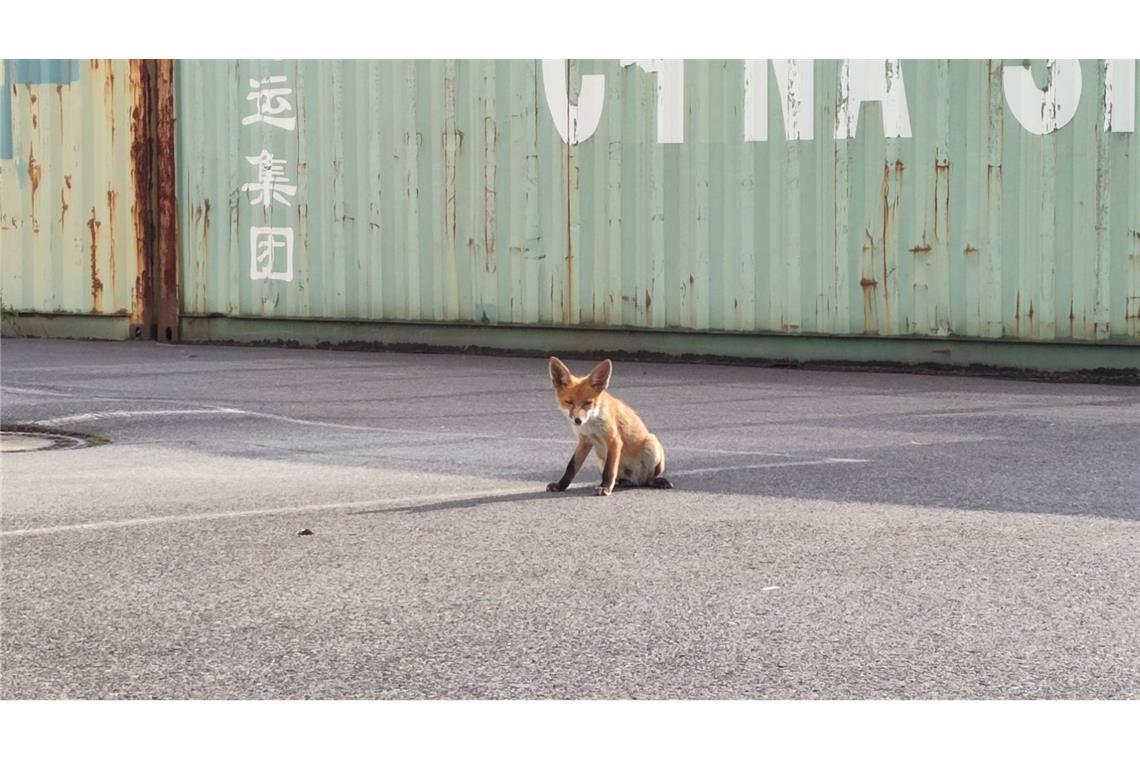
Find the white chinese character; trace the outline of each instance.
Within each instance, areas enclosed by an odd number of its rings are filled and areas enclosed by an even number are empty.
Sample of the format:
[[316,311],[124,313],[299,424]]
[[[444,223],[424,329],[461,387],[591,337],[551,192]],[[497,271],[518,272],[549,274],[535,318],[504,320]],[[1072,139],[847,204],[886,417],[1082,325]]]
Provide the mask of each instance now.
[[253,191],[259,194],[251,200],[251,206],[260,203],[268,209],[272,201],[279,201],[288,206],[292,204],[284,196],[295,196],[297,192],[297,186],[286,184],[288,180],[285,176],[284,164],[287,162],[283,159],[274,159],[273,154],[264,149],[258,156],[246,157],[247,162],[258,167],[258,177],[256,183],[247,183],[242,186],[243,191]]
[[[250,234],[251,267],[250,274],[252,280],[264,279],[293,281],[293,258],[294,242],[293,229],[272,227],[251,227]],[[284,248],[284,256],[278,256],[278,249]]]
[[257,112],[242,119],[242,125],[248,125],[259,122],[291,131],[295,129],[296,123],[296,116],[285,117],[277,115],[293,110],[293,106],[284,96],[291,95],[293,91],[289,88],[281,87],[268,87],[262,90],[262,86],[287,82],[287,76],[270,76],[260,80],[250,79],[249,84],[252,91],[247,95],[247,100],[252,100],[256,102]]

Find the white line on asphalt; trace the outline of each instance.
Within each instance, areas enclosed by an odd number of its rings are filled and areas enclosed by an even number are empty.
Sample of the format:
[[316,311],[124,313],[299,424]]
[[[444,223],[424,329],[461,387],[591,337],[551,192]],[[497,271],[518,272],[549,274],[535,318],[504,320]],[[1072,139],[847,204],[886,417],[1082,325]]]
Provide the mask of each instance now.
[[[505,438],[508,436],[499,436],[491,434],[468,433],[422,430],[402,429],[321,421],[295,418],[276,414],[246,410],[236,410],[246,415],[285,422],[299,425],[369,432],[385,432],[448,437],[471,438]],[[520,439],[524,440],[544,440],[542,439]]]
[[[561,446],[573,443],[557,437],[543,438],[469,432],[455,432],[392,428],[301,419],[282,415],[245,410],[233,410],[247,415],[301,425],[358,431],[397,433],[401,434],[457,438],[505,440],[551,444]],[[704,453],[791,458],[798,455],[789,453],[751,450],[733,450],[697,447],[684,445],[673,445],[668,449]]]
[[[523,441],[529,443],[550,443],[556,446],[565,446],[573,442],[557,438],[529,438],[523,435],[502,435],[494,433],[463,433],[443,431],[410,430],[404,427],[377,427],[373,425],[350,425],[346,423],[328,423],[318,419],[302,419],[271,414],[266,411],[252,411],[245,409],[235,409],[245,415],[270,419],[275,419],[279,422],[316,427],[331,427],[335,430],[343,430],[385,433],[398,433],[408,435],[432,435],[449,438],[484,439],[498,441]],[[696,451],[711,453],[735,453],[735,455],[765,457],[793,457],[792,453],[774,453],[770,451],[745,451],[722,449],[705,449],[689,446],[673,446],[669,450]]]
[[667,475],[671,477],[680,476],[687,476],[711,473],[730,471],[817,465],[859,463],[866,463],[870,460],[843,458],[826,458],[822,459],[786,462],[777,462],[748,465],[716,467],[676,471],[668,471]]
[[802,454],[762,451],[712,448],[696,447],[681,444],[679,445],[673,445],[669,447],[670,452],[676,450],[718,454],[736,455],[745,456],[761,456],[791,458],[798,456],[802,456]]
[[57,397],[72,397],[74,394],[65,393],[38,389],[24,388],[9,386],[0,386],[0,392],[36,395],[41,395]]
[[[306,426],[362,432],[377,432],[443,438],[517,441],[562,446],[572,443],[558,437],[543,438],[471,432],[436,431],[419,429],[406,429],[302,419],[283,415],[229,407],[221,407],[204,404],[202,409],[178,410],[152,410],[97,412],[42,420],[30,421],[23,423],[47,426],[116,417],[128,417],[195,414],[225,414],[249,416]],[[698,447],[680,444],[671,446],[668,450],[716,454],[793,458],[802,454],[779,452]],[[157,399],[139,399],[139,401],[160,401]]]
[[[518,488],[504,489],[440,494],[436,496],[415,496],[391,497],[351,502],[343,502],[264,509],[163,516],[19,529],[0,532],[0,538],[8,537],[42,535],[67,532],[86,531],[161,524],[203,521],[355,508],[379,506],[417,506],[452,500],[514,495],[521,493]],[[540,498],[546,493],[538,489],[534,493],[535,498]]]
[[29,424],[44,426],[52,426],[69,423],[90,421],[111,418],[127,418],[131,417],[227,414],[243,415],[248,413],[238,409],[219,407],[213,407],[202,409],[154,410],[122,410],[86,413],[33,421]]

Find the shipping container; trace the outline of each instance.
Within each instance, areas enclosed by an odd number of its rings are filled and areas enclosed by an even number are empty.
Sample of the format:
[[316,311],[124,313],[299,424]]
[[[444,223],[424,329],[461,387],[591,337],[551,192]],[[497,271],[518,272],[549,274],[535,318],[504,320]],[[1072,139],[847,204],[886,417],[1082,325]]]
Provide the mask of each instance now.
[[145,137],[144,106],[146,91],[141,62],[121,60],[0,60],[0,266],[0,299],[6,314],[36,314],[62,317],[84,315],[83,329],[99,337],[127,338],[147,325],[147,268],[143,260],[146,204],[137,200],[150,184],[145,162],[141,166],[134,160]]
[[[176,204],[177,225],[166,223],[179,298],[171,322],[185,339],[435,343],[535,350],[560,347],[794,359],[968,363],[1063,368],[1140,367],[1140,148],[1134,127],[1139,88],[1133,60],[632,60],[175,61],[172,185],[155,177],[155,195]],[[31,232],[26,156],[62,138],[54,123],[31,124],[35,84],[10,88],[17,159],[0,160],[5,255],[4,302],[22,310],[107,310],[78,291],[92,282],[64,224],[48,228],[53,243],[37,243]],[[118,166],[124,145],[78,131],[62,139],[84,160]],[[99,81],[87,62],[61,62],[76,67],[85,93]],[[39,244],[69,263],[45,271]],[[105,114],[108,104],[87,99],[71,106]],[[29,79],[21,62],[7,79]]]

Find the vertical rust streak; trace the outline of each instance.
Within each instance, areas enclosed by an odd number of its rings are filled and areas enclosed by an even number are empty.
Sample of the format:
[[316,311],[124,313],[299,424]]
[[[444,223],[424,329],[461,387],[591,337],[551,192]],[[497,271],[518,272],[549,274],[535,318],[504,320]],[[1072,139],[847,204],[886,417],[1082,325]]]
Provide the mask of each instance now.
[[114,82],[115,82],[113,61],[108,61],[107,74],[104,80],[104,105],[105,111],[109,116],[109,120],[111,136],[111,145],[115,144],[116,127],[117,121],[115,117],[116,112],[114,101]]
[[133,184],[132,215],[135,237],[136,274],[131,301],[131,337],[149,339],[153,337],[152,289],[150,282],[155,239],[154,212],[153,151],[153,101],[154,71],[153,62],[134,59],[130,60],[131,125],[131,173]]
[[935,166],[935,183],[934,234],[935,240],[943,241],[949,240],[950,220],[950,175],[951,165],[948,159],[938,160],[936,157]]
[[39,231],[38,217],[36,209],[36,197],[42,178],[42,167],[36,160],[34,152],[34,148],[29,150],[29,155],[27,172],[31,185],[31,208],[32,226],[33,234],[37,234]]
[[98,240],[101,224],[97,219],[96,210],[94,205],[91,209],[91,216],[87,223],[91,238],[90,251],[90,275],[92,299],[92,313],[102,313],[102,299],[103,285],[99,276],[98,265]]
[[884,302],[884,313],[889,321],[889,291],[888,280],[889,274],[887,257],[890,237],[891,217],[890,190],[890,162],[885,162],[882,185],[882,229],[881,238],[882,260],[882,295]]
[[865,229],[861,257],[861,274],[860,285],[862,289],[863,303],[864,333],[875,335],[879,334],[877,311],[877,289],[878,281],[874,275],[874,254],[875,244],[873,236],[869,229]]
[[108,253],[109,295],[112,308],[116,302],[115,293],[116,263],[115,249],[116,245],[115,222],[117,193],[113,190],[108,189],[107,193],[109,246]]
[[163,341],[178,342],[179,336],[178,244],[175,147],[174,62],[170,59],[162,59],[155,63],[156,77],[154,115],[155,137],[155,179],[157,215],[156,224],[156,290],[155,307],[158,338]]
[[436,283],[443,295],[442,303],[436,303],[437,314],[448,320],[457,315],[459,307],[458,258],[457,242],[458,238],[457,219],[458,204],[457,172],[459,157],[459,134],[456,114],[457,92],[457,73],[450,62],[444,67],[443,96],[443,111],[444,125],[442,138],[443,158],[443,203],[445,244],[444,251],[444,265],[436,276]]
[[484,229],[484,268],[486,272],[495,272],[495,261],[497,202],[497,165],[493,163],[496,159],[498,132],[492,117],[488,116],[485,121],[484,152],[484,204],[485,208]]
[[67,200],[68,194],[72,186],[72,179],[71,175],[64,175],[64,185],[61,189],[60,194],[61,199],[60,232],[64,233],[66,225],[66,218],[69,207]]

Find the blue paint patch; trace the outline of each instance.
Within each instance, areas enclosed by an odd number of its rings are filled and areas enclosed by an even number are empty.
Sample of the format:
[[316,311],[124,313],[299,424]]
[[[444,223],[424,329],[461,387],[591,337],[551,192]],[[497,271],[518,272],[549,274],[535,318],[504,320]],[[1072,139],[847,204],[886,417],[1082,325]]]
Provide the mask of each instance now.
[[0,160],[9,160],[13,158],[12,96],[14,87],[21,84],[28,85],[39,84],[69,85],[78,80],[80,70],[79,61],[72,59],[8,59],[3,67],[4,75],[0,90]]

